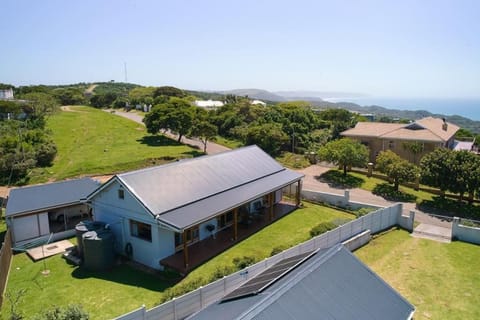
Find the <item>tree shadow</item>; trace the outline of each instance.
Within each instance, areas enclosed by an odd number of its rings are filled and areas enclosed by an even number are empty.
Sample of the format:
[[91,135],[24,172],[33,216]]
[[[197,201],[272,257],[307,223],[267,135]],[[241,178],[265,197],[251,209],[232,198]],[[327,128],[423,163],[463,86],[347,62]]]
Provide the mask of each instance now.
[[192,151],[187,151],[182,153],[182,154],[187,155],[188,155],[195,158],[196,157],[202,156],[206,154],[202,151],[196,150],[190,150]]
[[179,146],[184,145],[175,140],[163,135],[149,135],[141,138],[142,139],[137,139],[137,142],[140,142],[141,144],[145,144],[149,146],[155,147],[168,146]]
[[443,198],[439,196],[435,196],[430,200],[422,200],[417,206],[418,209],[426,213],[432,214],[452,217],[456,216],[462,218],[478,220],[480,219],[480,206],[458,201],[457,199]]
[[162,276],[162,272],[150,273],[152,272],[145,272],[123,263],[110,269],[103,271],[90,271],[81,266],[76,268],[72,271],[72,275],[74,278],[81,279],[95,278],[113,282],[126,285],[144,288],[153,291],[161,292],[174,285],[180,280],[180,278],[166,277]]
[[335,170],[330,170],[319,176],[315,176],[315,180],[316,179],[321,182],[326,183],[333,188],[343,188],[341,189],[350,188],[356,188],[360,187],[365,181],[364,179],[347,174],[345,177],[342,172]]
[[389,201],[408,202],[415,202],[417,198],[417,196],[397,190],[394,189],[394,186],[387,183],[380,183],[382,184],[377,184],[373,190],[372,191],[373,194],[380,196]]

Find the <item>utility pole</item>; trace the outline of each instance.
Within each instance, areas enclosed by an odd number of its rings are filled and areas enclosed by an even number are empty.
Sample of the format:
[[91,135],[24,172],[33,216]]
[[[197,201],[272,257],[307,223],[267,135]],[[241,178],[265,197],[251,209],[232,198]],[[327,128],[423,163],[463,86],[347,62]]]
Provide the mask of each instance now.
[[125,83],[128,83],[127,72],[127,64],[128,63],[124,62],[124,71],[125,79]]

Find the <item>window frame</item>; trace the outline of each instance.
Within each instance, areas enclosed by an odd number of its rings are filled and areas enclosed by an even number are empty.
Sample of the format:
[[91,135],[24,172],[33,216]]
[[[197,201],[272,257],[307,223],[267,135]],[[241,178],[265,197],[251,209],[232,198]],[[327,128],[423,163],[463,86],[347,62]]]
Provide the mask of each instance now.
[[[131,219],[129,220],[130,228],[130,234],[131,236],[145,241],[152,242],[152,226],[149,224],[141,222],[136,220]],[[148,233],[149,235],[146,234]]]

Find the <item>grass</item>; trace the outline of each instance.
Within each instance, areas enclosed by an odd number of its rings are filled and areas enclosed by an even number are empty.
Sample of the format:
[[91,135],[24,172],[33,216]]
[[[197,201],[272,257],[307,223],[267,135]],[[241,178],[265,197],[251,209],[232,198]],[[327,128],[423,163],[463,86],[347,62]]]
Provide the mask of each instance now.
[[[342,185],[346,187],[355,188],[357,187],[368,191],[373,192],[380,185],[386,185],[385,180],[373,177],[367,177],[366,175],[354,172],[348,172],[347,177],[343,177],[343,171],[339,170],[332,169],[320,177],[320,179],[324,178],[326,181],[330,181],[332,183],[337,183],[337,185]],[[416,201],[418,203],[424,200],[428,201],[432,199],[435,195],[424,191],[418,190],[418,191],[408,187],[400,185],[399,191],[404,194],[405,199],[412,203]],[[403,202],[403,199],[398,200]]]
[[289,152],[283,152],[280,156],[276,158],[277,161],[283,165],[290,168],[296,169],[300,169],[305,168],[311,165],[311,164],[307,158],[303,155],[296,154]]
[[[20,300],[19,309],[28,319],[42,310],[55,306],[65,306],[71,303],[80,303],[93,319],[108,319],[133,310],[144,304],[149,308],[157,304],[162,300],[162,294],[168,288],[174,289],[184,287],[189,283],[199,285],[210,279],[219,266],[232,265],[234,257],[253,256],[257,261],[269,256],[273,248],[280,246],[289,247],[309,239],[309,233],[311,228],[321,222],[351,219],[355,216],[340,211],[312,204],[305,203],[305,207],[286,216],[199,267],[178,283],[174,284],[171,277],[160,278],[164,273],[153,275],[140,272],[125,265],[120,266],[107,273],[88,272],[80,268],[72,266],[58,256],[48,258],[43,262],[33,262],[24,254],[18,254],[14,256],[7,290],[19,290],[27,287],[27,294]],[[45,267],[50,270],[50,275],[44,276],[40,273]],[[9,310],[9,304],[7,300],[2,310]]]
[[356,251],[355,255],[367,265],[416,307],[415,319],[480,319],[480,306],[478,302],[478,293],[480,289],[480,273],[478,273],[478,266],[480,262],[480,251],[478,246],[461,242],[453,242],[449,244],[411,237],[406,231],[396,230],[375,238],[366,246]]
[[232,139],[230,139],[220,136],[217,135],[212,141],[217,144],[227,147],[231,149],[235,149],[243,146],[244,144],[240,141]]
[[113,114],[89,107],[71,107],[72,111],[61,111],[48,119],[47,126],[52,132],[54,141],[57,145],[58,152],[52,167],[33,170],[30,176],[30,183],[44,182],[48,180],[59,180],[75,176],[88,175],[110,174],[171,161],[177,158],[191,157],[202,153],[163,136],[151,136],[147,134],[145,127],[132,121]]

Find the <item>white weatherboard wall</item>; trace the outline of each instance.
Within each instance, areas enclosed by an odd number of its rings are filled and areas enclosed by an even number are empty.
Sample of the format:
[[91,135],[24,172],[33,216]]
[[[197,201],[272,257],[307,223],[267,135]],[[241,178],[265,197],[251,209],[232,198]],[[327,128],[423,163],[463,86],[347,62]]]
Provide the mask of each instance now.
[[351,239],[346,246],[350,249],[353,250],[364,244],[370,232],[373,234],[397,225],[402,213],[402,204],[395,204],[395,205],[375,211],[318,236],[307,241],[237,272],[163,304],[148,310],[144,306],[129,313],[116,318],[118,320],[152,320],[156,319],[169,320],[183,319],[212,303],[219,300],[225,295],[234,290],[247,281],[283,259],[318,249],[328,248]]
[[[175,253],[174,242],[174,232],[161,227],[151,214],[145,210],[138,200],[134,197],[124,188],[124,200],[118,197],[119,182],[115,181],[92,199],[91,207],[93,208],[93,213],[95,221],[100,221],[108,223],[115,237],[115,250],[121,254],[125,254],[125,248],[127,243],[131,243],[133,259],[145,265],[155,269],[161,269],[159,262],[162,259]],[[152,242],[131,235],[130,224],[130,219],[147,224],[151,225]]]

